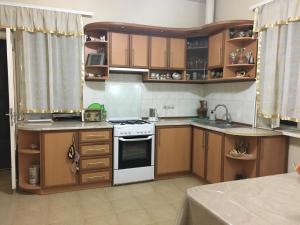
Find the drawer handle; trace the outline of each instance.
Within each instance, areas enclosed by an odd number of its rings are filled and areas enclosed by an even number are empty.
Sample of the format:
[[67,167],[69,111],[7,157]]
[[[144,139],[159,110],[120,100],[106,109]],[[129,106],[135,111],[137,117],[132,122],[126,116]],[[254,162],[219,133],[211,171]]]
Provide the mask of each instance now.
[[91,134],[86,136],[88,138],[106,138],[106,135],[99,135],[95,134]]
[[85,151],[90,152],[103,152],[107,149],[103,148],[100,148],[102,149],[88,149]]
[[90,176],[92,177],[87,177],[88,180],[101,179],[101,180],[106,179],[106,176]]
[[99,165],[97,164],[101,165],[105,165],[105,163],[103,162],[89,162],[91,163],[87,163],[87,166]]

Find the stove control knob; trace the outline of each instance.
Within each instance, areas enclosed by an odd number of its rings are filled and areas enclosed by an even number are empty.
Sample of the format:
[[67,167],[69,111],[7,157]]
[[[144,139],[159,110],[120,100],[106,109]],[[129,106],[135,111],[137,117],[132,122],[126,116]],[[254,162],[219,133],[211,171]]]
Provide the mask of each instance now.
[[128,132],[129,136],[131,133],[132,132]]

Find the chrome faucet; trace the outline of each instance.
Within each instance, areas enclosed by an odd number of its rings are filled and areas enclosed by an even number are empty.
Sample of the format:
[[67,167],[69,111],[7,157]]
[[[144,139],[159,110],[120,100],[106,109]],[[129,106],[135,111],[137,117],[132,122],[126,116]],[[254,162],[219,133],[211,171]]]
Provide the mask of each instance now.
[[[227,123],[231,123],[231,119],[229,113],[229,112],[225,104],[219,104],[215,106],[214,111],[215,113],[217,109],[217,108],[221,107],[225,108],[226,112],[226,121]],[[216,113],[215,116],[216,118]]]

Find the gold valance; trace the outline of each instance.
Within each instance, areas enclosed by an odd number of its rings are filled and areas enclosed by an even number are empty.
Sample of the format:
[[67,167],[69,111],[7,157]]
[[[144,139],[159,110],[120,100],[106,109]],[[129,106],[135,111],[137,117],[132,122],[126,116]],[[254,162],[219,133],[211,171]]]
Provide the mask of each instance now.
[[2,6],[0,2],[0,28],[9,28],[17,30],[24,30],[30,32],[36,32],[51,33],[61,35],[67,35],[78,36],[83,35],[83,28],[82,17],[81,15],[69,13],[52,11],[40,9],[21,7],[3,5]]
[[300,1],[298,0],[275,0],[262,6],[256,8],[255,11],[254,32],[258,32],[263,31],[269,28],[271,28],[282,25],[286,25],[291,22],[295,22],[300,21]]

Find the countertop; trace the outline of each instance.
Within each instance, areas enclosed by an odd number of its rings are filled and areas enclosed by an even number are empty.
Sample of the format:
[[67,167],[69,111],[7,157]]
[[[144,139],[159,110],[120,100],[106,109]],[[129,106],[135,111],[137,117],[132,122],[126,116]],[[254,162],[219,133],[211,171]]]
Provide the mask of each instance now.
[[254,128],[245,126],[245,127],[225,128],[221,128],[213,126],[210,126],[206,124],[201,124],[200,122],[196,122],[195,119],[162,119],[154,123],[157,126],[164,126],[185,125],[190,125],[202,128],[219,132],[231,135],[250,136],[277,136],[282,135],[282,133],[277,131],[275,131],[259,128]]
[[85,122],[87,123],[81,122],[64,122],[34,123],[30,122],[32,123],[20,122],[22,123],[18,123],[17,128],[21,130],[38,131],[45,131],[64,130],[71,130],[90,129],[113,128],[112,124],[108,122]]
[[[154,121],[156,127],[163,126],[169,126],[190,125],[206,129],[223,133],[231,135],[252,136],[275,136],[282,135],[282,132],[275,131],[257,128],[247,127],[225,128],[221,128],[201,123],[194,119],[188,118],[183,119],[161,119],[155,123]],[[81,122],[54,122],[44,123],[40,122],[38,123],[18,122],[17,128],[21,130],[40,131],[68,130],[93,129],[113,128],[112,124],[108,122],[85,122],[87,123]]]
[[221,224],[244,225],[265,225],[269,224],[276,225],[299,225],[300,221],[300,176],[295,173],[284,174],[236,181],[226,182],[201,186],[188,189],[186,199],[182,213],[177,224],[180,225],[195,225],[200,224],[205,225],[212,224],[217,225]]

